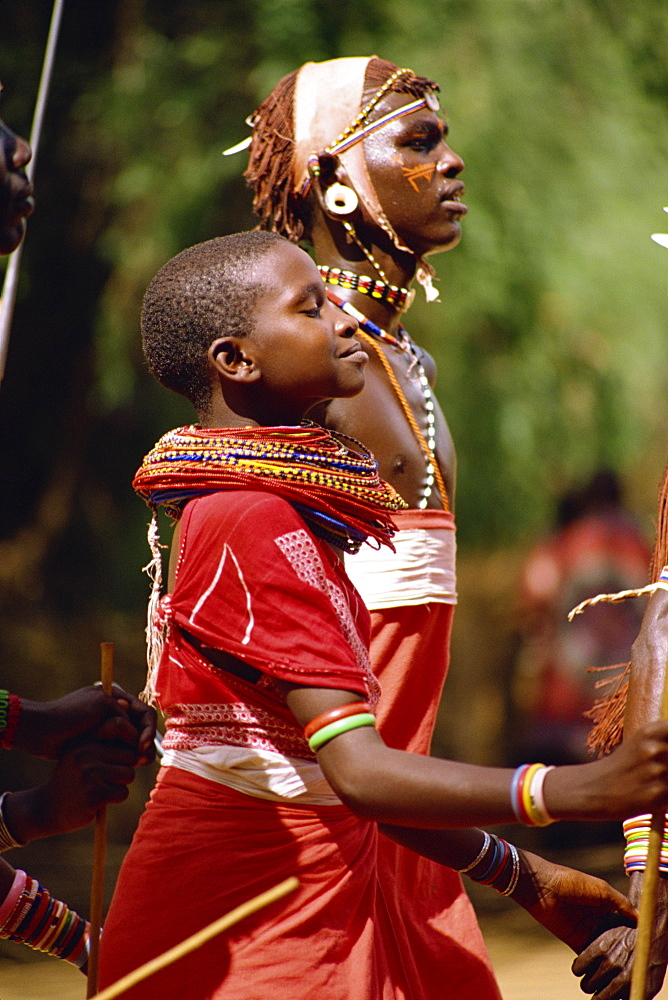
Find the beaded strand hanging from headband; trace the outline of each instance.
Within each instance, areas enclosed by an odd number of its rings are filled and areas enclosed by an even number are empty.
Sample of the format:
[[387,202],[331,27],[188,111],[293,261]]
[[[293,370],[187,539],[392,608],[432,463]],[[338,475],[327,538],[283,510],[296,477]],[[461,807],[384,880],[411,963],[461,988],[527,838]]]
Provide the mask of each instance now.
[[[431,388],[416,348],[404,327],[399,327],[398,336],[393,336],[370,320],[350,303],[328,290],[328,298],[348,314],[354,317],[360,324],[358,334],[373,347],[397,396],[407,420],[423,452],[426,470],[425,483],[420,500],[417,504],[418,509],[426,509],[436,484],[445,511],[450,511],[447,489],[435,454],[436,442],[436,406]],[[410,358],[409,373],[414,367],[423,397],[427,428],[426,437],[420,428],[398,380],[378,341],[382,341]]]
[[331,153],[336,147],[350,136],[365,121],[367,117],[393,85],[398,80],[402,77],[412,73],[411,69],[401,68],[394,72],[376,92],[370,100],[360,111],[347,128],[326,148],[326,152]]

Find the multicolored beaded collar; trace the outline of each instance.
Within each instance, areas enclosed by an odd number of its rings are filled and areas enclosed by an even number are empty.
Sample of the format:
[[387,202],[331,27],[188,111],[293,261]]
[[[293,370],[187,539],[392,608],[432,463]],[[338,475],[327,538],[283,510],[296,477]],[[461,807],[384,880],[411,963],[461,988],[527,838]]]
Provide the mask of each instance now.
[[381,280],[374,279],[366,275],[359,275],[354,272],[347,270],[318,265],[318,269],[323,280],[327,284],[334,286],[358,291],[362,294],[381,301],[385,301],[394,306],[397,310],[402,311],[410,305],[414,296],[414,291],[410,289],[393,285]]
[[403,508],[405,503],[390,486],[379,478],[376,461],[361,443],[308,422],[299,426],[235,428],[205,428],[190,426],[175,429],[163,436],[145,458],[133,481],[133,487],[152,510],[161,505],[171,517],[178,519],[185,504],[191,499],[223,490],[256,489],[274,492],[295,506],[315,533],[349,552],[356,552],[367,539],[373,538],[377,544],[388,544],[395,529],[389,512]]

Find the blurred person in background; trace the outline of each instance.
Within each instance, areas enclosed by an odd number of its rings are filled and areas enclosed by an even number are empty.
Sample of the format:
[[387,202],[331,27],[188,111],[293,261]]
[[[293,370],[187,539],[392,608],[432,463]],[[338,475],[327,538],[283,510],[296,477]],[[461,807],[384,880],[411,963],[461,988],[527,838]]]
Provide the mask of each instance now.
[[550,764],[578,763],[588,759],[587,738],[590,725],[585,715],[596,699],[596,682],[603,676],[595,669],[628,662],[632,644],[640,629],[644,607],[641,602],[599,603],[569,622],[568,613],[582,601],[596,595],[641,587],[646,580],[651,551],[636,522],[624,506],[619,478],[611,469],[599,469],[583,487],[571,491],[560,500],[556,530],[531,550],[520,571],[518,623],[520,647],[514,670],[516,753],[517,760],[530,756]]
[[[114,684],[112,695],[107,695],[99,685],[81,689],[52,702],[42,703],[24,700],[6,690],[0,690],[0,749],[17,749],[57,763],[46,781],[36,788],[0,794],[0,852],[23,846],[32,840],[78,829],[91,823],[102,804],[125,801],[136,766],[154,759],[155,711]],[[85,971],[88,952],[88,923],[33,879],[0,858],[0,937],[16,941],[66,960]],[[0,253],[9,254],[17,248],[24,236],[26,221],[34,209],[33,189],[24,171],[31,158],[30,146],[0,119]]]

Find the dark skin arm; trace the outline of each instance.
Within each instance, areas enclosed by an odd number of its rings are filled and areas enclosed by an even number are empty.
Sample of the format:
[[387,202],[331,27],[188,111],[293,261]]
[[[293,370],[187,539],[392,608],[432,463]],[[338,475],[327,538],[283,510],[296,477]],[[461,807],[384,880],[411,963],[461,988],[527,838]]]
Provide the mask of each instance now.
[[[477,767],[413,755],[387,748],[374,728],[366,727],[339,736],[318,750],[318,759],[327,778],[339,797],[358,815],[381,822],[384,834],[448,867],[462,868],[476,856],[482,843],[481,830],[446,828],[515,821],[510,804],[511,769]],[[635,917],[634,907],[603,881],[547,862],[527,852],[521,852],[521,878],[514,896],[538,921],[575,950],[580,950],[611,924],[632,924]],[[650,771],[656,779],[668,760],[663,742],[668,736],[668,728],[664,725],[651,735],[639,737],[608,760],[550,771],[544,792],[550,813],[559,818],[599,818],[627,808],[628,796],[655,794],[646,790]],[[346,692],[285,686],[287,703],[302,726],[320,712],[360,697]],[[663,798],[667,791],[654,790]],[[668,780],[668,772],[659,781]]]
[[[318,760],[330,784],[342,800],[359,816],[394,825],[430,829],[456,828],[516,822],[510,803],[511,769],[483,767],[415,755],[387,747],[375,729],[367,726],[333,739],[318,751]],[[592,763],[556,768],[546,776],[544,790],[548,811],[557,819],[608,820],[668,804],[668,723],[657,723],[634,735],[610,757]],[[287,686],[286,702],[301,725],[334,706],[349,703],[360,696],[341,691]]]
[[[550,862],[525,850],[519,850],[521,876],[511,897],[539,923],[574,950],[578,952],[609,927],[615,925],[634,926],[636,917],[635,909],[627,899],[601,879]],[[381,825],[381,832],[402,845],[445,866],[457,869],[464,867],[476,857],[482,845],[482,830],[430,831]]]
[[[659,718],[668,653],[668,592],[659,589],[649,600],[640,631],[632,650],[630,683],[624,721],[624,739],[627,740],[649,721]],[[633,955],[635,944],[635,930],[619,929],[609,931],[591,944],[573,963],[573,973],[583,977],[581,987],[586,993],[594,993],[598,1000],[625,1000],[629,996]],[[668,880],[659,878],[656,918],[653,931],[647,997],[653,997],[661,989],[668,960]],[[636,906],[641,898],[642,873],[638,872],[631,875],[629,895]]]
[[55,765],[48,779],[41,786],[8,794],[4,801],[3,812],[8,828],[17,841],[26,842],[81,828],[91,822],[102,804],[123,802],[128,797],[128,788],[134,777],[134,769],[138,762],[138,752],[124,740],[118,738],[119,720],[113,716],[92,733],[73,741]]
[[156,711],[118,686],[113,684],[112,695],[107,695],[100,686],[96,685],[78,690],[51,702],[39,703],[22,699],[21,712],[12,745],[34,756],[52,760],[60,756],[69,741],[95,728],[108,719],[115,719],[113,739],[122,741],[138,751],[141,764],[154,759],[153,742],[156,730]]

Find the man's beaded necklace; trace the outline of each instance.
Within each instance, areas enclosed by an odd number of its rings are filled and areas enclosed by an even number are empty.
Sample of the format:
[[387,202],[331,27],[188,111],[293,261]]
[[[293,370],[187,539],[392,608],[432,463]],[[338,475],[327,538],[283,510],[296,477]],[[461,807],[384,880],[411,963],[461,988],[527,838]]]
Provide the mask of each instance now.
[[[426,465],[425,483],[417,508],[426,509],[436,484],[445,510],[449,510],[447,490],[435,455],[436,439],[436,408],[430,384],[420,360],[420,355],[415,345],[404,327],[399,325],[396,337],[389,333],[370,320],[351,304],[328,289],[327,297],[349,315],[355,318],[360,325],[360,330],[365,340],[373,346],[397,395],[405,415],[424,453]],[[426,435],[422,432],[396,376],[378,341],[385,342],[396,350],[407,354],[410,358],[409,374],[414,368],[423,396],[426,419]]]
[[374,279],[366,275],[359,275],[355,272],[338,268],[334,268],[318,264],[318,270],[325,284],[358,291],[362,294],[381,301],[385,301],[394,306],[397,310],[402,311],[410,305],[414,297],[414,291],[410,289],[393,285],[383,280]]

